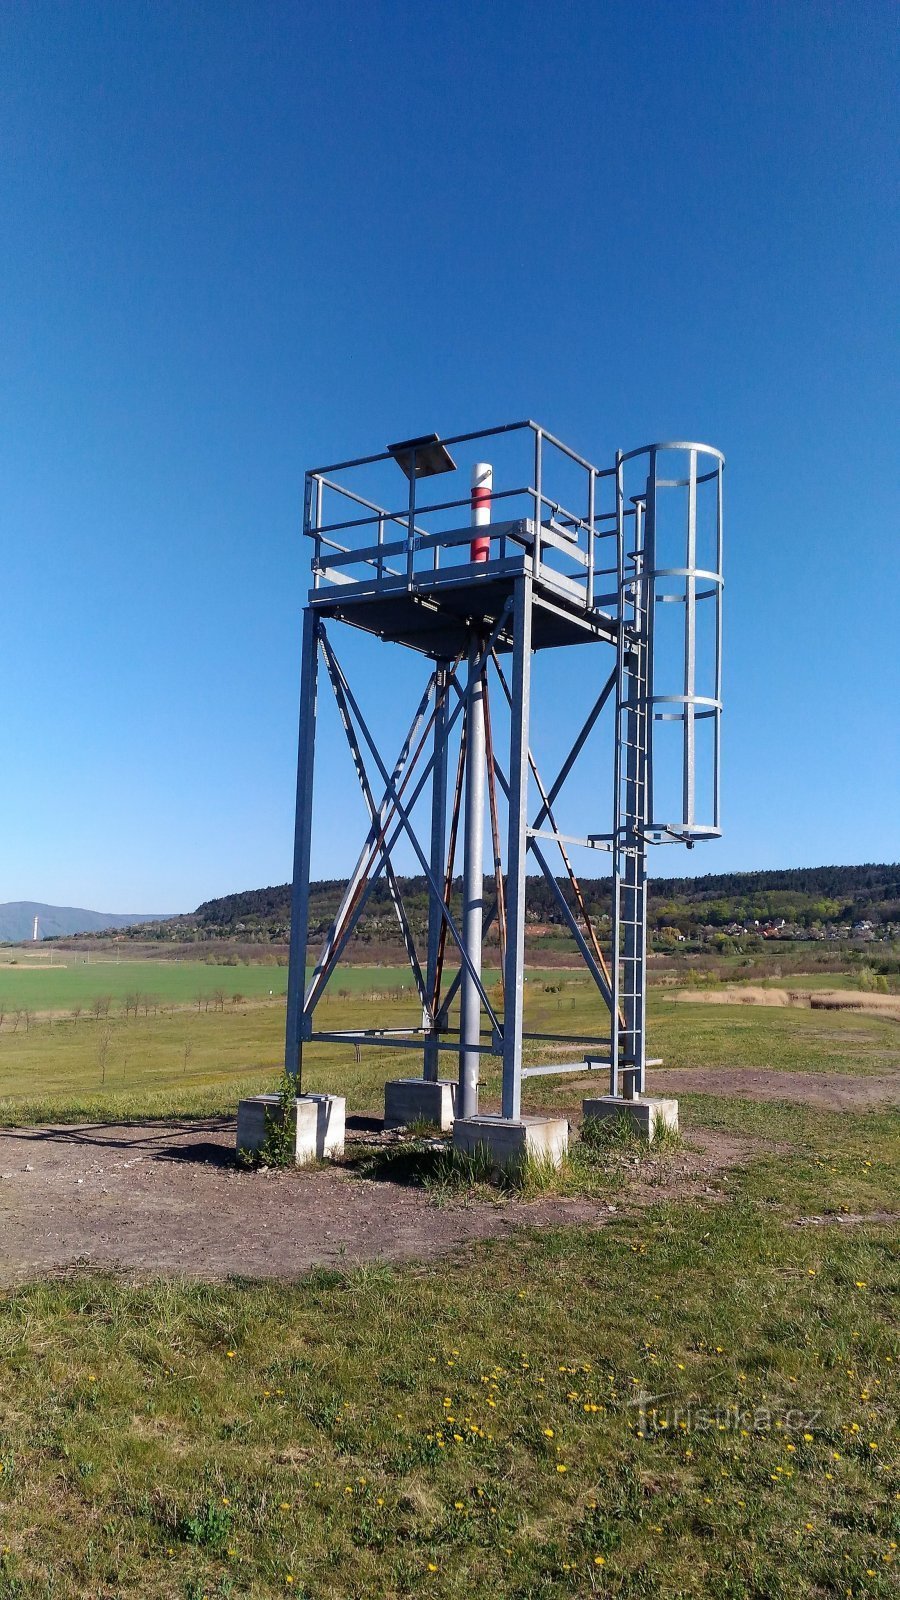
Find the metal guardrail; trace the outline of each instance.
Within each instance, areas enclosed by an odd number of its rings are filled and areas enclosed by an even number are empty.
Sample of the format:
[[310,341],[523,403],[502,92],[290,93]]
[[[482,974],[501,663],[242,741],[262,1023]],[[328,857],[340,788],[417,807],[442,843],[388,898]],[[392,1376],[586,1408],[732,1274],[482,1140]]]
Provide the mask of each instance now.
[[[511,546],[532,552],[535,571],[557,580],[568,596],[590,610],[617,597],[607,580],[622,567],[621,553],[609,550],[620,538],[615,502],[615,468],[600,469],[531,420],[441,439],[446,451],[512,435],[525,435],[524,480],[496,484],[491,493],[491,507],[519,513],[491,523],[482,532],[491,539],[491,556],[504,557]],[[406,506],[383,504],[360,490],[368,472],[397,457],[389,450],[312,470],[307,474],[304,510],[304,534],[313,541],[313,587],[359,581],[406,580],[411,588],[421,576],[435,573],[448,564],[464,564],[464,551],[471,538],[469,492],[454,498],[432,497],[423,488],[431,478],[416,479],[414,448]],[[560,462],[566,462],[570,476],[564,497],[558,480]],[[461,513],[458,526],[438,526],[457,510]],[[351,577],[352,568],[362,569],[362,580]],[[603,490],[609,489],[608,505],[603,505]]]

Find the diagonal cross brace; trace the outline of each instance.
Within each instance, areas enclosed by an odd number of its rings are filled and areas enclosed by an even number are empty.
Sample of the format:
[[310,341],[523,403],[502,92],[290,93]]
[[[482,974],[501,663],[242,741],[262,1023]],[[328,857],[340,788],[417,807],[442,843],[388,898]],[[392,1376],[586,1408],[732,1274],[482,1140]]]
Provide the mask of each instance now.
[[[444,903],[450,904],[461,807],[461,802],[466,760],[467,740],[467,718],[464,710],[463,714],[452,810],[446,861],[444,885]],[[447,926],[445,920],[441,920],[434,976],[434,987],[431,999],[434,1022],[436,1027],[444,1009],[440,1002],[446,946]]]
[[[320,642],[323,656],[360,785],[371,822],[376,823],[377,810],[363,758],[329,641],[323,637]],[[407,956],[423,1008],[431,1015],[426,985],[394,868],[389,858],[384,857],[383,841],[381,847],[384,869],[391,897],[398,920]]]
[[[587,717],[545,798],[532,824],[532,829],[538,829],[542,825],[568,777],[610,695],[615,687],[617,678],[617,668],[614,668]],[[508,700],[509,690],[495,652],[492,652],[495,664]]]
[[[442,899],[442,887],[437,881],[411,822],[408,808],[402,802],[396,785],[388,773],[356,699],[335,657],[335,663],[351,708],[366,742],[379,769],[399,820],[398,837],[400,831],[405,831],[433,893],[440,904],[441,913],[458,948],[460,956],[478,991],[483,1004],[497,1033],[502,1035],[502,1025],[495,1012],[476,968],[466,948],[461,934],[449,909]],[[473,676],[478,677],[490,645],[486,645],[480,656],[473,665]],[[467,698],[472,692],[472,682],[467,685]]]
[[[579,883],[559,832],[552,808],[554,800],[569,773],[615,682],[616,676],[614,671],[582,728],[554,783],[552,792],[548,792],[543,783],[532,751],[528,749],[528,762],[542,800],[542,805],[531,831],[537,830],[546,817],[556,834],[556,842],[591,944],[596,962],[605,980],[605,992],[608,1003],[612,1005],[612,982],[609,967],[598,942]],[[494,652],[494,663],[507,700],[511,706],[511,695],[499,661]],[[541,854],[530,838],[528,845],[540,859]]]
[[[368,894],[366,886],[372,864],[378,853],[380,841],[390,823],[392,809],[386,794],[363,845],[334,919],[325,937],[318,961],[310,980],[304,1000],[303,1015],[308,1016],[318,1000],[340,956]],[[410,755],[414,739],[425,713],[435,682],[435,674],[431,674],[393,770],[394,780],[405,782],[414,767],[427,736],[427,730],[414,754]],[[345,931],[348,918],[352,918],[349,931]]]
[[[380,875],[380,863],[371,871],[379,850],[370,846],[375,831],[370,829],[370,842],[363,846],[354,874],[359,881],[355,902],[351,906],[353,879],[349,885],[326,941],[331,947],[326,966],[325,950],[308,987],[304,1005],[304,1018],[310,1015],[335,965],[340,958],[362,914],[373,886]],[[435,681],[433,674],[395,769],[395,777],[405,765],[398,792],[402,793],[416,766],[437,714],[434,709],[415,751],[407,763],[405,759]],[[447,741],[467,702],[454,673],[462,660],[459,654],[451,666],[447,682],[438,692],[440,697],[448,692],[451,680],[460,698],[445,727],[443,738]],[[435,757],[432,752],[412,792],[408,809],[414,808],[433,770]],[[478,665],[486,658],[505,624],[509,609],[508,601],[498,616]],[[382,839],[393,824],[392,808],[386,794],[381,810],[387,809],[387,816],[381,830]],[[387,842],[386,849],[390,854],[403,831],[403,823],[398,823]]]
[[[538,862],[572,936],[591,974],[607,1005],[612,1009],[613,999],[610,985],[605,974],[597,963],[571,910],[562,893],[543,852],[533,838],[528,838],[528,848],[532,850]],[[509,796],[509,784],[499,763],[495,761],[495,767],[498,780],[508,800]]]

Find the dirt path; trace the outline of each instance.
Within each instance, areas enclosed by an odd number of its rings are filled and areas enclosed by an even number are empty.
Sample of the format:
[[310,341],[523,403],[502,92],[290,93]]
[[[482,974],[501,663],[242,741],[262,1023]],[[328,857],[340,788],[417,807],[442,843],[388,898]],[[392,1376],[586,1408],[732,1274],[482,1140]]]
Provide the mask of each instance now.
[[[431,1259],[521,1226],[553,1227],[571,1222],[599,1226],[624,1209],[666,1199],[714,1195],[731,1170],[761,1150],[760,1142],[707,1130],[692,1130],[685,1150],[637,1164],[611,1202],[551,1197],[536,1200],[458,1201],[439,1203],[419,1187],[359,1175],[349,1168],[263,1173],[242,1172],[233,1165],[234,1122],[220,1118],[140,1125],[90,1125],[0,1130],[0,1285],[79,1266],[182,1274],[210,1279],[236,1275],[289,1279],[315,1266],[379,1260]],[[835,1110],[900,1103],[900,1074],[879,1077],[724,1068],[657,1069],[650,1091],[662,1094],[695,1092],[761,1100],[785,1100]],[[359,1119],[350,1141],[370,1139],[378,1125]]]
[[230,1276],[291,1278],[316,1265],[338,1266],[369,1260],[429,1259],[520,1226],[549,1227],[578,1222],[599,1226],[629,1203],[710,1192],[714,1178],[747,1158],[754,1148],[751,1142],[715,1133],[691,1136],[691,1148],[659,1163],[644,1164],[631,1189],[608,1204],[578,1198],[437,1203],[420,1188],[360,1177],[345,1169],[259,1173],[241,1172],[233,1165],[234,1123],[225,1119],[134,1126],[70,1126],[0,1131],[0,1282],[8,1284],[43,1273],[81,1266],[184,1274],[212,1279]]
[[854,1076],[843,1074],[780,1071],[774,1069],[724,1068],[656,1069],[653,1073],[648,1092],[663,1095],[695,1092],[757,1100],[782,1100],[811,1105],[819,1109],[842,1110],[900,1104],[900,1073],[881,1075]]

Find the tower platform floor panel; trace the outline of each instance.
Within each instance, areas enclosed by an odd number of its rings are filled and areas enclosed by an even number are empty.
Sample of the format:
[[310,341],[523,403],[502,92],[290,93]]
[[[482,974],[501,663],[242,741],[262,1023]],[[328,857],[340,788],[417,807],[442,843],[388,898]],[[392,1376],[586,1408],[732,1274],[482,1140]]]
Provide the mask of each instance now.
[[[309,604],[316,614],[345,622],[385,640],[405,645],[435,659],[448,659],[465,650],[473,624],[491,630],[512,596],[515,579],[532,571],[532,557],[524,552],[479,563],[466,563],[414,575],[411,584],[404,575],[323,584],[309,592]],[[615,644],[616,623],[602,611],[588,608],[573,582],[542,563],[540,573],[533,581],[532,646],[534,650],[602,640]],[[508,627],[498,635],[497,650],[503,652],[512,648],[511,613]]]

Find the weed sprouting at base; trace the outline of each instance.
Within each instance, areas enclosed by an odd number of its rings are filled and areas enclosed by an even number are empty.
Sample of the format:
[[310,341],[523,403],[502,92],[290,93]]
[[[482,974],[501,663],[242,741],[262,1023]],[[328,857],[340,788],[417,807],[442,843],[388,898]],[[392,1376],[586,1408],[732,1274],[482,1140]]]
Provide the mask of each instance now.
[[240,1149],[237,1154],[238,1165],[248,1169],[271,1168],[288,1168],[296,1165],[296,1129],[295,1125],[297,1088],[296,1080],[285,1071],[277,1087],[279,1101],[278,1108],[265,1110],[266,1138],[257,1150]]

